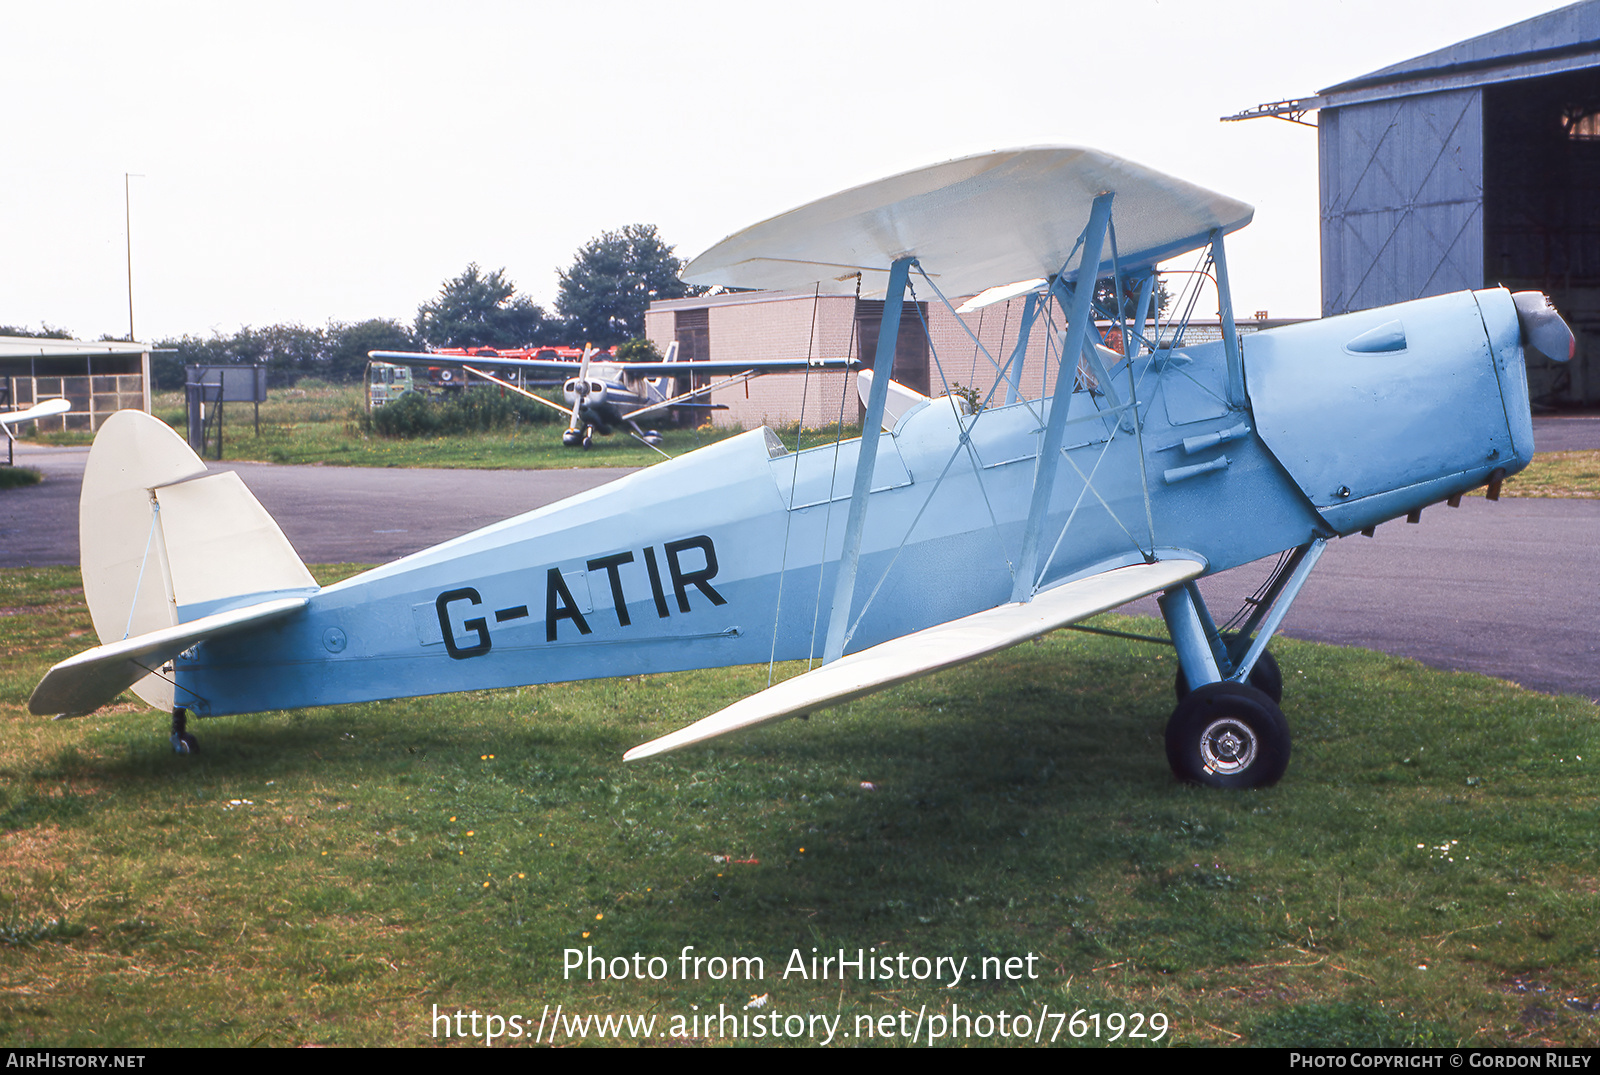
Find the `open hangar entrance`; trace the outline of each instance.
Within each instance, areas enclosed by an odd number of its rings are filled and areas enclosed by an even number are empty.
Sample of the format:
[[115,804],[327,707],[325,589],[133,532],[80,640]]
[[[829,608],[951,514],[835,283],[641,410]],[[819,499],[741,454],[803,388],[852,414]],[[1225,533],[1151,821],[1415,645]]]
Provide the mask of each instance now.
[[1551,404],[1600,405],[1600,71],[1599,67],[1567,74],[1485,87],[1483,94],[1483,194],[1485,282],[1519,290],[1545,291],[1578,336],[1576,360],[1562,365],[1538,359],[1530,360],[1530,388],[1535,401]]

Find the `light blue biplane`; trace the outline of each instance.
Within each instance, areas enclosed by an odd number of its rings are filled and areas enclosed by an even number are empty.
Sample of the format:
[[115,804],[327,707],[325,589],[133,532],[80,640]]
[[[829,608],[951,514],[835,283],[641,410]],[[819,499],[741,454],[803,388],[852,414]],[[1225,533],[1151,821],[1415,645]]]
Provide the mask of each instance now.
[[[102,645],[54,666],[29,701],[35,714],[84,714],[132,690],[174,715],[173,745],[193,749],[185,718],[539,683],[808,658],[821,665],[626,754],[638,759],[831,705],[1011,646],[1155,593],[1181,663],[1180,700],[1166,730],[1167,757],[1179,778],[1228,788],[1270,785],[1285,772],[1291,745],[1268,643],[1328,541],[1500,482],[1534,454],[1523,348],[1566,359],[1573,337],[1541,295],[1469,291],[1239,337],[1231,315],[1224,238],[1250,221],[1250,206],[1112,156],[1079,148],[1047,147],[982,154],[903,174],[820,200],[733,235],[690,263],[686,279],[736,287],[841,290],[886,299],[861,439],[790,452],[769,429],[755,430],[320,589],[272,520],[232,473],[210,473],[171,430],[143,413],[119,412],[103,426],[85,472],[80,518],[85,595]],[[1024,324],[1011,352],[993,356],[996,389],[981,409],[900,392],[901,413],[886,421],[903,295],[912,284],[933,297],[1024,298]],[[1194,251],[1220,294],[1222,339],[1190,345],[1153,310],[1157,264]],[[1278,554],[1281,564],[1237,632],[1220,632],[1195,586],[1199,577]],[[1047,336],[1050,391],[1032,400],[1019,391],[1030,332]],[[1121,353],[1104,348],[1095,320],[1120,327]]]

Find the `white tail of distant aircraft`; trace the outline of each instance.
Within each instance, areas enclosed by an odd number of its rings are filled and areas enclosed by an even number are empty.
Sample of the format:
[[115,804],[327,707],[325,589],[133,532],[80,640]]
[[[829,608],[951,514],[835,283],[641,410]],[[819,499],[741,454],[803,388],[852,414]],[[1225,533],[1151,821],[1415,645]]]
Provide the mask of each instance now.
[[65,399],[46,400],[24,411],[0,412],[0,425],[6,428],[8,432],[15,426],[38,419],[67,413],[71,408],[70,402]]

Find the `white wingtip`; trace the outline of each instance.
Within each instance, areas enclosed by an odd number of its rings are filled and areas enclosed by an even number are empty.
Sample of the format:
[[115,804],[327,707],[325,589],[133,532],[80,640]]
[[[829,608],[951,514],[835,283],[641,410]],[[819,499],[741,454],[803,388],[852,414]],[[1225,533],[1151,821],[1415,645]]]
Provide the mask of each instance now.
[[955,312],[959,315],[976,311],[985,307],[1042,289],[1049,282],[1043,278],[1031,279],[989,288],[964,302]]
[[70,402],[62,397],[41,402],[25,411],[0,413],[0,425],[14,425],[66,413],[72,408]]

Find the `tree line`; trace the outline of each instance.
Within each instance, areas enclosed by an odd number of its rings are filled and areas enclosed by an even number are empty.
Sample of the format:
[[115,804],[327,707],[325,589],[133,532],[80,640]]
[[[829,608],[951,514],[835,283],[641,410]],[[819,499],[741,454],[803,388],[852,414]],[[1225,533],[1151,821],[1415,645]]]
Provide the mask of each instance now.
[[[372,319],[349,323],[335,321],[320,329],[291,324],[243,328],[231,335],[184,336],[153,341],[157,352],[151,355],[152,381],[158,389],[181,389],[188,365],[261,364],[267,366],[269,386],[289,386],[305,376],[340,382],[361,379],[371,350],[417,351],[447,347],[613,346],[643,337],[645,312],[652,301],[698,294],[678,277],[685,264],[652,225],[635,224],[595,237],[578,250],[570,267],[559,272],[559,290],[553,313],[519,293],[503,268],[486,272],[475,263],[442,285],[437,296],[419,307],[411,326],[392,319]],[[0,325],[0,335],[71,337],[66,330],[45,325],[41,332]]]

